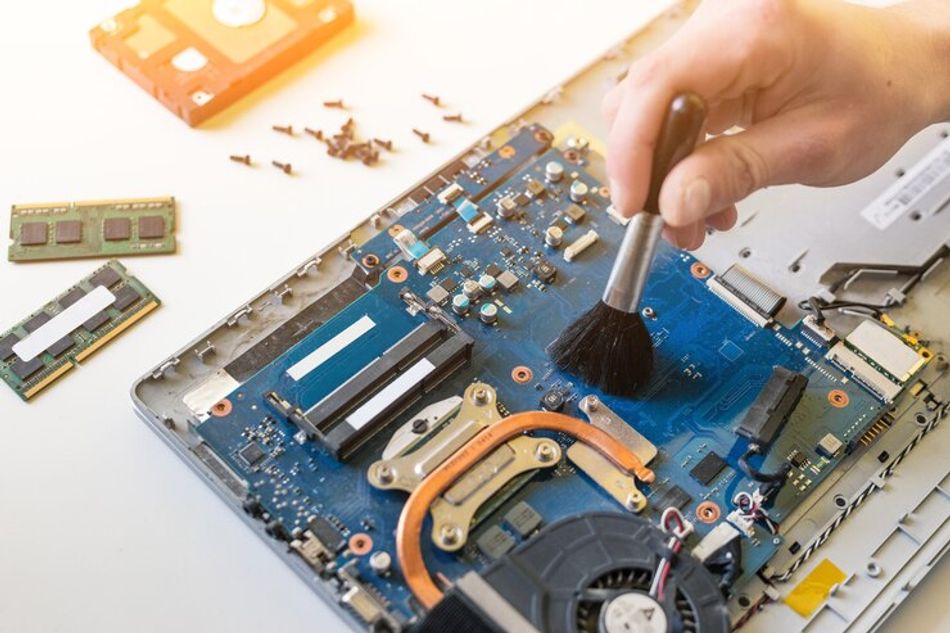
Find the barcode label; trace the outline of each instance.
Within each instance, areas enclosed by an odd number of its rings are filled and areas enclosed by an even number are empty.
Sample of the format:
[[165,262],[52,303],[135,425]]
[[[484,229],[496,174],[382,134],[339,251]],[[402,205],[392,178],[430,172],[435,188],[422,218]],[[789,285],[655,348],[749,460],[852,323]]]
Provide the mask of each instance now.
[[885,230],[906,212],[912,208],[937,185],[946,180],[950,180],[950,137],[942,142],[861,212],[862,217],[880,230]]

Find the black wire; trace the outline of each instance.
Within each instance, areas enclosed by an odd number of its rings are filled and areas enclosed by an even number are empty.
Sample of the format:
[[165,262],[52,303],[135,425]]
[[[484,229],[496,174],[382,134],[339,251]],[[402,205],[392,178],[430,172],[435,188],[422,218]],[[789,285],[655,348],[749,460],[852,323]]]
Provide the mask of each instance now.
[[765,473],[752,466],[748,461],[753,455],[762,455],[762,450],[760,446],[756,444],[750,444],[746,452],[739,458],[738,463],[741,469],[745,475],[757,482],[763,484],[761,491],[762,495],[767,498],[774,492],[778,490],[786,480],[789,470],[788,464],[784,464],[779,470],[771,473]]

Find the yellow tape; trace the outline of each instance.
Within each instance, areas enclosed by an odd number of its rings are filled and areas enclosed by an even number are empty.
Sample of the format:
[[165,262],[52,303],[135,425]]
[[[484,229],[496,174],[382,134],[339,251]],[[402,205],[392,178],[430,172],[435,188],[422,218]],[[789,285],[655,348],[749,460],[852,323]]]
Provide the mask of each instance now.
[[833,587],[843,582],[848,577],[844,572],[828,559],[824,559],[785,597],[784,602],[802,617],[809,617],[824,603]]

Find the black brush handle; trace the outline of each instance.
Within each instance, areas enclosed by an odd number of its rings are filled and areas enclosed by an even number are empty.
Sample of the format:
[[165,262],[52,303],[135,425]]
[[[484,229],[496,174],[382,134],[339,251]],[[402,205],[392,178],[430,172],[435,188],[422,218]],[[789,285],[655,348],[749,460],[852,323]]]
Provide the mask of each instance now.
[[674,166],[693,151],[701,133],[706,115],[706,108],[702,99],[696,94],[687,92],[676,96],[671,103],[661,128],[654,153],[649,193],[642,212],[635,214],[628,225],[602,297],[603,304],[626,313],[636,313],[648,277],[653,258],[663,227],[663,221],[659,213],[659,193],[665,179]]
[[643,211],[648,213],[659,214],[659,197],[661,188],[666,178],[674,166],[693,151],[699,139],[706,116],[706,106],[701,97],[691,92],[684,92],[673,99],[664,119],[654,151],[649,189]]

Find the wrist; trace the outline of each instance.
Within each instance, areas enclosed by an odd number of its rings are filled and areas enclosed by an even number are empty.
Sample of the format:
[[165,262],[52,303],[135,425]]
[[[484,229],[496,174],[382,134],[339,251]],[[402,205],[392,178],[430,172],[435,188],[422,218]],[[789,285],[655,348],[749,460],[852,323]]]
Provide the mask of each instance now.
[[926,100],[925,106],[926,120],[922,123],[929,124],[950,121],[950,4],[945,0],[916,0],[894,7],[898,12],[913,25],[914,29],[919,33],[922,98]]

